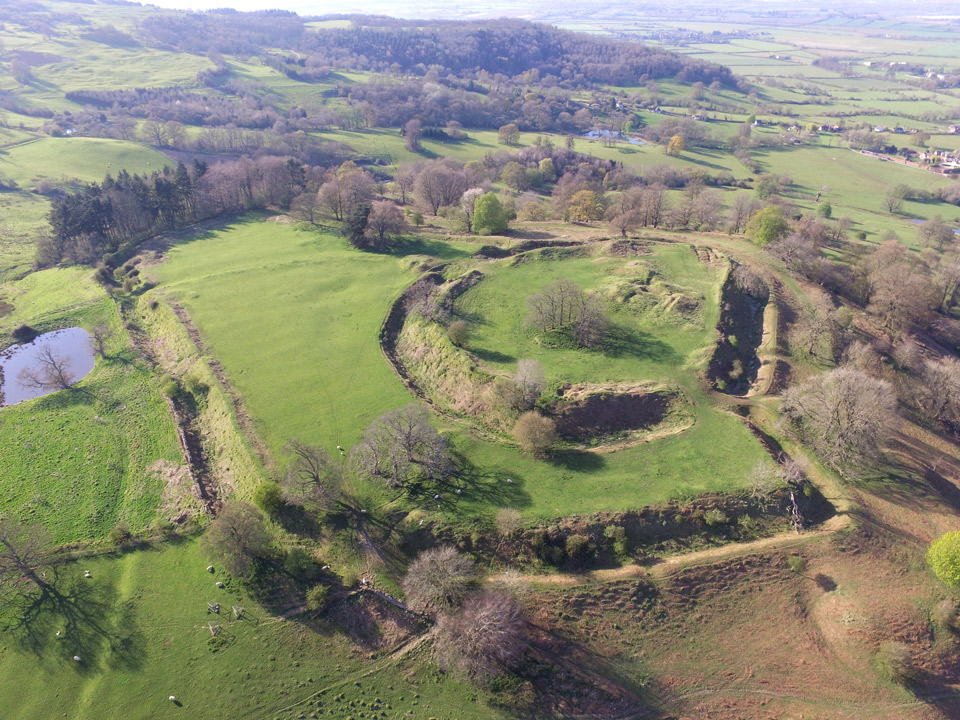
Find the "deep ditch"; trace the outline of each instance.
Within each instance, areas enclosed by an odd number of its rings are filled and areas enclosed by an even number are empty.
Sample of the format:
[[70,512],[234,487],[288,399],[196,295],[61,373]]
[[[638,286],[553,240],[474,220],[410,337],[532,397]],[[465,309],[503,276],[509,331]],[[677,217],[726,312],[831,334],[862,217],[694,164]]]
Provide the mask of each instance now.
[[[186,406],[173,400],[165,393],[161,392],[174,422],[182,457],[191,479],[195,493],[208,514],[215,515],[220,508],[220,503],[215,482],[211,479],[208,469],[208,463],[194,415]],[[136,353],[155,373],[163,372],[153,352],[149,339],[135,320],[130,319],[125,303],[115,301],[127,334]]]
[[750,269],[731,260],[731,269],[721,291],[720,314],[717,326],[718,340],[708,367],[707,377],[717,390],[732,395],[742,395],[747,393],[756,379],[760,364],[757,352],[762,342],[764,310],[770,299],[770,290],[766,283]]

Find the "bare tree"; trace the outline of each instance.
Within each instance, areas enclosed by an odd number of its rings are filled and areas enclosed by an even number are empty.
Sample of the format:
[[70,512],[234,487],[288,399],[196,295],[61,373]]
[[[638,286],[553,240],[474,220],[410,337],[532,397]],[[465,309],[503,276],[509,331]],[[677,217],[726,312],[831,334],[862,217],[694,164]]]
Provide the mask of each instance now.
[[62,356],[55,351],[51,345],[43,345],[34,365],[23,368],[18,375],[18,382],[22,387],[50,391],[68,389],[76,379],[70,369],[71,362],[69,357]]
[[414,192],[421,205],[435,215],[440,207],[456,204],[467,189],[467,178],[464,172],[450,167],[442,161],[428,163],[419,173],[414,184]]
[[404,128],[404,136],[407,149],[413,152],[419,152],[421,149],[421,142],[422,132],[420,120],[415,118],[408,121]]
[[791,329],[790,342],[801,347],[810,357],[818,357],[829,360],[835,360],[840,348],[840,340],[842,333],[842,329],[835,317],[835,310],[832,303],[827,295],[819,292],[810,295],[811,305],[799,321]]
[[884,199],[884,205],[889,213],[894,214],[899,213],[903,207],[903,198],[893,193],[888,193]]
[[911,265],[904,262],[885,267],[871,277],[872,288],[868,311],[879,317],[885,330],[894,335],[899,335],[914,327],[925,329],[929,321],[931,310],[936,301],[929,279],[919,272]]
[[514,379],[520,392],[521,408],[530,409],[536,404],[546,385],[544,373],[539,361],[532,359],[519,359],[517,365],[517,369]]
[[292,500],[304,502],[309,505],[325,509],[331,507],[339,500],[342,490],[343,479],[340,466],[332,462],[325,450],[319,447],[310,445],[295,439],[288,443],[286,450],[292,458],[283,479],[282,484],[285,496]]
[[735,197],[728,215],[728,225],[730,234],[740,234],[746,227],[747,221],[759,208],[758,202],[751,197],[745,194],[738,194]]
[[518,666],[525,656],[529,643],[523,608],[513,596],[503,591],[488,591],[469,595],[458,612],[442,615],[439,622],[435,647],[437,661],[443,669],[459,671],[481,685],[495,677]]
[[377,249],[383,249],[387,247],[391,239],[403,233],[407,226],[406,221],[400,208],[392,202],[382,200],[373,202],[370,212],[367,217],[367,222],[365,234],[369,245]]
[[388,412],[378,418],[366,429],[360,443],[352,449],[351,455],[360,473],[370,478],[378,479],[394,488],[404,487],[418,480],[445,481],[453,472],[453,465],[446,439],[438,434],[429,422],[429,414],[423,406],[413,403],[402,408]]
[[107,359],[107,346],[114,336],[114,333],[111,327],[105,323],[99,323],[92,328],[91,333],[92,340],[95,352],[99,355],[101,359]]
[[295,197],[291,204],[291,211],[293,215],[303,222],[307,222],[317,226],[320,212],[320,202],[317,193],[312,192],[308,192]]
[[895,394],[889,383],[872,377],[850,366],[842,366],[830,372],[816,376],[789,390],[783,395],[782,412],[809,440],[823,460],[836,469],[841,470],[873,459],[895,427],[897,402]]
[[921,374],[921,390],[919,399],[922,407],[935,420],[955,427],[960,425],[960,360],[951,357],[935,361],[925,361]]
[[919,238],[924,245],[935,248],[938,251],[942,251],[947,246],[951,244],[955,241],[956,237],[952,227],[945,223],[940,215],[937,215],[921,224],[918,231]]
[[569,331],[573,340],[581,347],[594,347],[602,343],[607,331],[608,325],[602,302],[597,296],[586,293],[570,279],[560,279],[545,287],[541,292],[527,298],[528,311],[527,324],[543,332],[562,330]]
[[401,204],[406,206],[408,195],[412,193],[415,181],[418,173],[416,166],[408,165],[401,165],[397,168],[396,181],[396,186],[400,193],[401,197]]
[[410,566],[402,582],[402,587],[409,607],[419,612],[432,614],[458,606],[476,580],[476,573],[473,561],[450,546],[445,546],[422,551]]
[[608,335],[609,323],[601,298],[594,294],[586,294],[577,308],[577,312],[573,328],[573,339],[580,348],[595,348],[602,345]]
[[610,228],[620,233],[621,237],[626,238],[629,232],[636,230],[642,223],[642,213],[638,210],[633,209],[614,216],[610,221]]
[[254,506],[239,501],[224,506],[202,537],[201,542],[204,548],[218,557],[227,571],[238,577],[246,576],[256,562],[271,558],[273,548],[272,539],[261,514]]

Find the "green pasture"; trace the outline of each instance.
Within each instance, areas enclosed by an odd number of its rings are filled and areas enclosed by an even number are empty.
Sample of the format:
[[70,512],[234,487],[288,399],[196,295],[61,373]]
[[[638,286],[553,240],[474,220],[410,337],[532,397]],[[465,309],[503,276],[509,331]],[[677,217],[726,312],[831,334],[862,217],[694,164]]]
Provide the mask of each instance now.
[[[331,448],[354,445],[371,419],[413,400],[384,358],[378,344],[379,327],[394,297],[417,277],[410,267],[430,256],[438,260],[465,260],[472,248],[436,240],[415,241],[392,255],[366,254],[352,249],[336,236],[251,218],[202,234],[171,249],[167,261],[155,269],[161,290],[184,303],[246,404],[261,435],[276,455],[293,436]],[[503,505],[514,505],[530,518],[637,507],[683,495],[742,487],[748,471],[764,453],[737,418],[705,407],[692,430],[630,450],[603,456],[588,454],[565,455],[550,462],[534,460],[505,445],[477,438],[461,427],[442,424],[467,462],[463,494],[438,512],[454,522],[467,521]],[[650,352],[661,353],[660,360],[648,362],[612,358],[604,372],[621,377],[644,378],[674,362],[681,363],[708,339],[716,318],[716,297],[712,294],[704,325],[693,340],[678,339],[667,349],[651,338]],[[688,256],[666,252],[661,260],[667,272],[696,272],[694,253],[683,247]],[[692,274],[688,281],[716,290],[718,279]],[[705,402],[691,376],[686,388],[698,406]],[[585,369],[604,360],[585,353],[578,366]],[[662,329],[657,338],[673,335]]]
[[[342,626],[328,619],[282,620],[271,617],[218,570],[213,575],[205,570],[211,559],[203,554],[194,540],[182,540],[159,547],[70,563],[57,568],[57,594],[34,604],[15,602],[5,607],[3,621],[13,624],[0,647],[0,702],[5,720],[99,720],[103,718],[149,719],[187,715],[198,720],[228,718],[250,720],[331,717],[361,720],[431,717],[441,720],[483,720],[510,716],[509,712],[487,704],[488,695],[439,672],[431,664],[428,643],[397,659],[349,636]],[[220,602],[221,614],[209,613],[208,603]],[[208,627],[212,622],[221,628],[215,642]],[[236,620],[232,608],[245,607],[244,619]],[[214,586],[217,580],[227,581],[225,589]],[[20,613],[29,618],[16,624]]]
[[56,183],[77,179],[86,182],[99,182],[108,174],[115,175],[122,169],[126,169],[131,173],[146,173],[159,170],[174,163],[161,153],[142,144],[126,141],[101,138],[79,137],[41,137],[35,140],[0,151],[0,174],[19,183],[21,187],[28,188],[43,178]]
[[107,360],[97,359],[93,372],[70,389],[0,409],[0,445],[3,449],[3,482],[0,491],[0,511],[23,522],[43,525],[56,543],[100,540],[121,521],[135,531],[143,531],[157,516],[162,502],[169,502],[172,511],[180,494],[190,494],[189,485],[167,491],[155,468],[158,461],[179,465],[180,453],[172,421],[154,376],[133,357],[112,301],[89,278],[89,268],[51,269],[33,274],[16,283],[0,286],[5,301],[15,306],[14,312],[0,318],[0,333],[8,332],[23,322],[43,331],[73,326],[89,328],[98,323],[108,323],[115,331]]
[[49,203],[45,198],[25,192],[0,192],[0,282],[22,276],[32,269],[35,253],[35,242],[39,236],[49,231],[47,216],[49,209]]

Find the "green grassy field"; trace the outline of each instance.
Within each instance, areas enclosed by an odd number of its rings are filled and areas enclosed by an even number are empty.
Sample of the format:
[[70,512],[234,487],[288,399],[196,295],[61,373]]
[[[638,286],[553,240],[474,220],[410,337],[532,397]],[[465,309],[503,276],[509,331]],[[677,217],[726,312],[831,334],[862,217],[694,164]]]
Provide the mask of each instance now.
[[131,173],[146,173],[160,170],[166,165],[175,165],[163,154],[139,143],[101,138],[73,137],[66,138],[44,137],[6,149],[0,155],[0,174],[19,183],[22,187],[31,188],[40,178],[55,182],[76,179],[87,182],[99,182],[108,174],[115,175],[120,169],[126,169]]
[[[377,331],[392,299],[417,277],[409,269],[413,261],[427,255],[449,260],[466,257],[468,247],[428,240],[411,246],[396,255],[361,254],[336,237],[254,219],[217,230],[172,248],[168,260],[156,269],[161,289],[183,301],[246,402],[260,433],[275,454],[294,436],[332,448],[337,444],[352,446],[372,418],[413,400],[378,349]],[[749,470],[764,454],[740,422],[727,414],[705,408],[693,430],[606,457],[575,453],[548,463],[532,459],[507,446],[477,438],[456,427],[448,427],[455,446],[472,464],[462,497],[443,512],[454,523],[488,515],[499,505],[513,505],[532,518],[641,506],[679,496],[743,487]],[[681,358],[701,343],[713,326],[708,319],[697,340],[678,343]],[[706,403],[692,379],[686,384],[695,404]],[[682,254],[665,253],[664,264],[687,265]],[[661,358],[661,369],[674,360]],[[592,356],[580,365],[596,361]]]
[[[158,548],[66,564],[58,569],[59,597],[34,607],[28,624],[6,631],[0,650],[0,702],[5,720],[43,720],[66,717],[76,720],[108,718],[148,719],[186,714],[199,719],[237,718],[290,720],[321,717],[366,719],[422,717],[476,720],[511,716],[487,704],[485,694],[439,673],[429,663],[428,644],[397,660],[351,639],[339,626],[324,620],[308,626],[268,617],[220,572],[213,576],[204,569],[210,563],[193,541],[185,540]],[[218,643],[211,642],[210,622],[223,626]],[[245,606],[245,619],[236,621],[230,607]],[[221,602],[221,615],[209,613],[207,602]],[[217,589],[216,580],[228,580],[227,589]],[[167,699],[174,694],[179,706]],[[92,578],[82,577],[89,568]]]
[[37,272],[7,287],[6,299],[17,309],[0,319],[0,333],[25,322],[42,331],[77,325],[88,328],[98,323],[109,323],[117,332],[107,360],[98,359],[93,371],[73,388],[0,410],[0,444],[3,448],[3,486],[0,495],[0,511],[24,522],[35,522],[46,527],[55,543],[102,540],[118,522],[126,522],[133,531],[143,531],[161,513],[171,520],[182,497],[190,494],[190,486],[168,487],[156,469],[159,461],[175,467],[181,459],[173,424],[155,378],[133,356],[120,327],[120,321],[112,302],[89,278],[89,271],[81,268]]

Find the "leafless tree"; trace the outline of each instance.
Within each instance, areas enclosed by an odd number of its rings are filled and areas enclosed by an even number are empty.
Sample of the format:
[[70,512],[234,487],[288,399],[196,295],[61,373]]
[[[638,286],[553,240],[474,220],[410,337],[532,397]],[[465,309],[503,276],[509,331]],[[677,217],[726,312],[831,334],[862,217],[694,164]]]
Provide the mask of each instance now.
[[407,205],[408,196],[412,193],[414,185],[418,172],[417,167],[412,165],[400,165],[397,169],[396,182],[396,186],[400,193],[401,197],[401,205]]
[[903,207],[903,198],[893,193],[888,193],[884,199],[884,205],[889,213],[894,214],[899,213]]
[[142,124],[142,132],[145,139],[152,144],[158,147],[164,147],[167,143],[167,131],[164,123],[155,119],[149,118]]
[[783,395],[782,412],[809,440],[823,460],[836,469],[841,470],[873,459],[895,427],[897,415],[895,394],[889,383],[872,377],[850,366],[842,366],[830,372],[816,376],[789,390]]
[[300,220],[314,225],[318,224],[321,206],[317,193],[311,192],[307,192],[298,196],[292,201],[291,206],[292,214]]
[[935,248],[937,251],[941,251],[947,246],[951,244],[955,241],[956,237],[952,227],[945,223],[940,215],[937,215],[920,225],[918,232],[921,242],[926,246]]
[[740,234],[746,227],[747,221],[759,208],[759,203],[751,197],[745,194],[737,194],[734,199],[728,215],[728,225],[730,234]]
[[322,448],[304,443],[295,439],[288,443],[286,450],[291,457],[291,461],[283,478],[282,485],[286,497],[294,501],[299,501],[311,506],[326,509],[332,506],[339,500],[342,490],[343,478],[339,464],[332,462],[328,454]]
[[527,298],[528,311],[527,324],[542,332],[547,332],[567,329],[579,347],[596,347],[602,343],[606,335],[608,324],[602,301],[599,297],[586,293],[571,280],[563,278],[548,285],[539,293]]
[[449,545],[426,550],[420,553],[410,566],[402,582],[402,587],[409,607],[419,612],[431,614],[457,607],[476,580],[476,573],[473,561]]
[[628,233],[637,229],[642,223],[642,213],[638,210],[633,209],[614,216],[610,221],[610,228],[620,233],[621,237],[627,237]]
[[577,308],[577,313],[573,328],[573,339],[580,348],[595,348],[602,345],[608,334],[609,324],[601,298],[594,294],[586,294]]
[[419,152],[421,149],[421,140],[422,132],[420,120],[415,118],[408,121],[404,128],[404,136],[407,149],[413,152]]
[[18,375],[18,382],[22,387],[50,391],[66,389],[73,384],[75,377],[70,370],[71,363],[70,358],[58,354],[51,345],[42,345],[34,366],[24,367]]
[[834,306],[826,294],[817,292],[810,294],[811,305],[803,314],[800,320],[791,329],[791,342],[800,347],[810,356],[834,361],[840,349],[840,341],[843,330],[836,319]]
[[929,279],[919,272],[912,265],[905,263],[896,263],[876,273],[871,279],[872,288],[868,311],[879,317],[885,330],[896,336],[913,328],[925,329],[929,322],[931,310],[936,301]]
[[99,355],[101,359],[107,359],[107,346],[114,336],[114,333],[111,327],[105,323],[99,323],[91,329],[91,336],[95,352]]
[[546,385],[544,373],[539,361],[532,359],[519,359],[517,365],[517,369],[514,379],[520,392],[521,408],[530,409],[536,404]]
[[960,360],[951,357],[935,361],[924,361],[921,373],[921,390],[919,399],[923,408],[935,421],[955,426],[960,425]]
[[391,239],[403,233],[407,226],[406,221],[400,208],[392,202],[383,200],[373,202],[370,212],[367,217],[365,236],[370,246],[379,249],[383,249],[387,247]]
[[439,208],[456,204],[468,188],[466,175],[462,170],[451,168],[441,160],[426,165],[419,173],[414,184],[414,192],[420,204],[435,216]]
[[642,194],[639,208],[643,226],[657,228],[663,221],[669,209],[669,204],[666,187],[661,183],[657,182],[645,188]]
[[417,480],[445,481],[454,469],[446,439],[430,425],[428,411],[421,405],[413,403],[402,408],[388,412],[378,418],[366,429],[360,443],[352,449],[351,455],[361,475],[380,480],[393,488],[404,487]]
[[577,315],[577,307],[583,300],[583,291],[571,280],[562,278],[548,285],[539,293],[527,298],[528,311],[528,324],[543,332],[555,330],[572,325]]
[[460,672],[481,685],[501,674],[517,667],[526,655],[529,643],[523,608],[513,596],[503,591],[485,591],[468,596],[459,611],[442,615],[439,621],[435,646],[437,662],[442,668]]
[[254,506],[239,501],[224,506],[203,535],[201,541],[204,548],[218,557],[226,570],[233,575],[240,577],[246,576],[255,562],[268,559],[272,554],[272,539],[261,514]]

